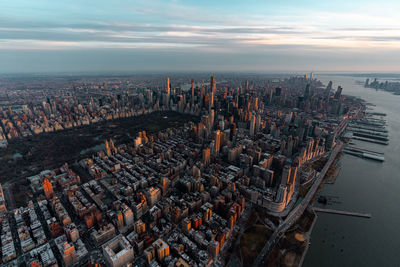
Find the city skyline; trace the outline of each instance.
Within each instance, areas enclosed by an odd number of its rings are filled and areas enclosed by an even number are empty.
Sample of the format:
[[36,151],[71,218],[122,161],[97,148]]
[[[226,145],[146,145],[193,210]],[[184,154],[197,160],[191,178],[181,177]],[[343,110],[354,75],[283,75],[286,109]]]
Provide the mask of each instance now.
[[[38,78],[58,86],[51,89],[45,86],[32,90],[36,78],[25,89],[20,82],[4,79],[9,86],[1,85],[0,128],[0,164],[5,166],[0,172],[0,207],[2,264],[6,267],[13,267],[18,262],[31,266],[95,266],[122,267],[129,263],[135,266],[230,266],[237,262],[239,266],[270,266],[272,262],[287,260],[286,254],[278,255],[274,250],[284,251],[289,248],[296,256],[290,266],[299,266],[306,254],[315,214],[309,208],[324,178],[332,177],[338,161],[337,155],[342,148],[346,127],[366,127],[360,119],[366,108],[361,100],[344,96],[341,87],[334,91],[332,82],[325,88],[320,80],[306,74],[271,80],[270,75],[260,75],[255,79],[247,79],[246,75],[228,74],[224,76],[209,76],[209,81],[194,89],[194,83],[202,76],[192,75],[192,91],[171,84],[188,82],[188,75],[176,75],[172,78],[154,75],[122,78],[95,76],[75,81],[68,78],[69,85],[65,87],[59,77]],[[356,130],[354,138],[369,136],[371,142],[379,142],[383,138]],[[5,156],[10,151],[22,151],[13,163]],[[257,252],[248,253],[249,242],[257,243]],[[242,253],[245,263],[238,263],[236,253]],[[258,223],[252,217],[265,223],[265,227],[255,227]],[[264,239],[251,238],[253,230]],[[20,90],[8,90],[17,84]],[[368,156],[379,160],[375,153]],[[29,192],[20,196],[16,192]],[[324,167],[317,173],[318,166]]]
[[400,23],[395,16],[400,4],[395,1],[386,2],[384,6],[374,1],[337,1],[333,3],[321,3],[314,1],[267,3],[260,1],[219,1],[215,3],[211,1],[121,1],[111,3],[106,1],[73,1],[58,3],[47,1],[5,1],[0,12],[0,55],[3,60],[0,66],[0,73],[31,72],[61,72],[98,71],[102,72],[175,71],[239,71],[280,72],[305,71],[400,72],[400,68],[396,60],[400,55]]

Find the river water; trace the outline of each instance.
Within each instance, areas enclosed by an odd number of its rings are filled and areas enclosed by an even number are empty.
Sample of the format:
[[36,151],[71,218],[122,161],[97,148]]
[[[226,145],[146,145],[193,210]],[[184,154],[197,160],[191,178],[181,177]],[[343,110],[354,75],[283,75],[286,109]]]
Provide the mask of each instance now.
[[334,209],[373,214],[370,219],[331,214],[318,213],[318,218],[311,236],[311,244],[303,265],[307,267],[314,266],[400,266],[400,115],[400,96],[386,92],[364,87],[355,83],[366,79],[344,76],[316,75],[315,77],[325,84],[332,80],[335,89],[339,85],[343,87],[343,94],[359,97],[370,103],[375,104],[374,111],[386,113],[387,127],[390,138],[388,146],[353,140],[356,146],[380,152],[384,152],[385,162],[381,163],[352,156],[345,154],[341,160],[342,168],[334,185],[325,184],[320,195],[331,196],[333,201],[325,207]]

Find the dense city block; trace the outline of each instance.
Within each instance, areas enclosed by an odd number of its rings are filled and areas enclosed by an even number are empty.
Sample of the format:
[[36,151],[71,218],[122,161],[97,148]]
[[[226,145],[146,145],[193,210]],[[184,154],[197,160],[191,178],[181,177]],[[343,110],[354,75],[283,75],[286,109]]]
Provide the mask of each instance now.
[[[76,153],[57,166],[43,164],[43,169],[31,169],[37,173],[20,178],[2,177],[3,185],[0,189],[1,239],[1,261],[4,266],[126,266],[234,266],[244,254],[249,261],[240,263],[247,266],[271,263],[281,257],[287,262],[287,255],[281,255],[274,249],[295,246],[299,248],[292,256],[291,264],[299,264],[309,241],[310,225],[314,218],[313,211],[308,208],[325,175],[341,149],[342,143],[341,137],[349,121],[359,117],[366,106],[358,99],[344,96],[340,85],[335,91],[332,82],[325,86],[311,75],[282,77],[249,76],[251,78],[223,75],[219,83],[214,75],[207,81],[204,75],[198,75],[196,80],[183,75],[171,78],[149,77],[137,80],[128,77],[79,80],[70,85],[63,79],[46,83],[47,89],[31,88],[8,81],[6,85],[19,87],[11,92],[2,88],[0,114],[0,138],[3,151],[15,140],[22,143],[52,132],[61,136],[71,129],[93,129],[97,124],[105,131],[117,133],[126,131],[132,122],[126,118],[151,118],[146,116],[157,114],[159,121],[152,126],[138,127],[128,135],[99,135],[101,144],[82,153]],[[161,128],[162,120],[177,114],[186,121]],[[15,190],[22,187],[23,191],[16,195]],[[28,154],[18,156],[28,158]]]

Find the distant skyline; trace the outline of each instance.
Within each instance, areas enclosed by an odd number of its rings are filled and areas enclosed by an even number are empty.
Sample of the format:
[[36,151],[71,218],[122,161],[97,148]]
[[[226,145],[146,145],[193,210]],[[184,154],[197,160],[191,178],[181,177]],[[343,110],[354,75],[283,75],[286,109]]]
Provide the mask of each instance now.
[[0,12],[0,73],[37,72],[133,72],[212,71],[287,72],[310,71],[357,72],[400,72],[400,20],[398,16],[400,1],[384,1],[360,0],[348,1],[340,0],[324,3],[308,0],[296,1],[292,0],[280,1],[193,1],[187,0],[159,1],[131,1],[127,0],[111,1],[63,1],[35,0],[19,1],[7,0],[2,2]]

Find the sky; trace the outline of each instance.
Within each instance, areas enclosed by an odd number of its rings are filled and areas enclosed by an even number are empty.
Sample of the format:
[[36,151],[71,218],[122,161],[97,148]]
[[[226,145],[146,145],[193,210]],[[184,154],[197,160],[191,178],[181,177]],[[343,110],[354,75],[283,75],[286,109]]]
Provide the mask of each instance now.
[[371,0],[339,0],[331,1],[299,0],[264,1],[250,0],[196,0],[112,0],[66,0],[62,1],[46,0],[2,0],[0,7],[0,73],[37,72],[121,72],[224,71],[279,72],[303,71],[360,72],[400,72],[400,0],[375,1]]

